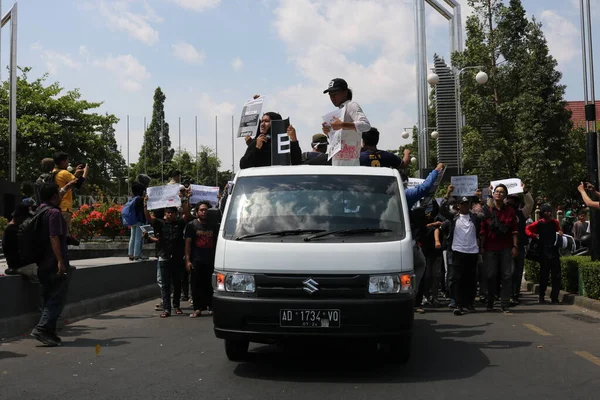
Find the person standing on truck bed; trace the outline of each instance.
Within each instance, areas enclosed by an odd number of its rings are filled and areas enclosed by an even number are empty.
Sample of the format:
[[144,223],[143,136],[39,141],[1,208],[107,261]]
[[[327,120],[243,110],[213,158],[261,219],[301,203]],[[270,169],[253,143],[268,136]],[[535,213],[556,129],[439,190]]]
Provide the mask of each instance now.
[[410,154],[410,150],[406,149],[402,159],[392,153],[378,149],[377,145],[379,141],[380,133],[374,126],[368,131],[362,133],[363,147],[360,154],[360,166],[379,167],[387,167],[401,170],[408,165]]

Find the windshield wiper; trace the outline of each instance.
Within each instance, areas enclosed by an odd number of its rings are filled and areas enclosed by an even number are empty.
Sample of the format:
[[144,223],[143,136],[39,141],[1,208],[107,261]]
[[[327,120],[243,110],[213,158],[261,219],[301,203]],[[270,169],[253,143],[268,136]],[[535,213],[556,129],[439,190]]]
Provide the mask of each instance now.
[[375,233],[394,232],[390,229],[380,228],[354,228],[352,229],[343,229],[331,231],[320,233],[304,238],[306,242],[310,241],[313,239],[331,235],[349,235],[371,233]]
[[242,240],[248,238],[271,235],[275,236],[298,235],[306,233],[315,233],[326,232],[322,229],[297,229],[295,230],[288,230],[270,231],[240,236],[235,238],[235,240]]

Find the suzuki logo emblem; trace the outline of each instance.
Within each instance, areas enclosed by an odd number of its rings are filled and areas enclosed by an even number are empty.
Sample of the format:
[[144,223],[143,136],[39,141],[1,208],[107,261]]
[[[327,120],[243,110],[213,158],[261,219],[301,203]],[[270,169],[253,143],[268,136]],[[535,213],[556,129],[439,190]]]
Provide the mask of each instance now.
[[303,290],[308,293],[311,294],[319,290],[319,286],[318,282],[317,282],[311,278],[310,278],[302,282],[304,286]]

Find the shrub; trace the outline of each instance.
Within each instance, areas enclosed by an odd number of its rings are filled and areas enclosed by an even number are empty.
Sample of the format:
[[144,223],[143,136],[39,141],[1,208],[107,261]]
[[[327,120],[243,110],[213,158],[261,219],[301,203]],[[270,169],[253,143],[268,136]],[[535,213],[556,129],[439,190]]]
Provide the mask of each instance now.
[[587,261],[583,262],[579,265],[579,269],[581,273],[583,285],[584,285],[587,297],[594,299],[600,299],[600,262]]
[[0,217],[0,239],[3,237],[4,231],[8,225],[9,222],[10,221],[5,218],[1,216]]
[[538,262],[525,259],[525,263],[524,267],[525,271],[525,279],[530,282],[532,282],[535,284],[539,284],[540,272],[540,267]]
[[121,214],[122,206],[118,205],[114,205],[110,206],[105,203],[96,203],[91,205],[84,204],[77,210],[73,213],[72,220],[72,232],[75,237],[85,241],[89,241],[95,237],[100,236],[106,236],[113,239],[117,236],[123,236],[127,234],[129,228],[122,225],[121,220]]
[[579,292],[579,273],[578,275],[579,265],[583,262],[590,262],[590,257],[576,256],[568,256],[566,257],[561,257],[561,289],[571,293],[575,294]]

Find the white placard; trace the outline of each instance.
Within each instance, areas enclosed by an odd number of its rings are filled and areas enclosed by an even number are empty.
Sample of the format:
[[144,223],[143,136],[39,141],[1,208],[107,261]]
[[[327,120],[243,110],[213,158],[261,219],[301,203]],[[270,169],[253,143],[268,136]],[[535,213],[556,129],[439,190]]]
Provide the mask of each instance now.
[[520,179],[516,178],[512,178],[508,179],[504,179],[502,180],[492,181],[490,183],[494,190],[495,190],[496,186],[500,184],[503,184],[507,186],[508,192],[509,195],[514,194],[523,193],[522,183]]
[[260,123],[261,113],[264,101],[264,97],[260,97],[256,99],[251,99],[246,102],[243,107],[238,130],[237,136],[240,137],[252,136],[257,132],[257,128]]
[[454,196],[473,196],[478,188],[478,179],[477,175],[471,175],[467,176],[451,176],[451,185],[455,188],[452,194]]
[[228,181],[227,187],[227,191],[229,195],[231,195],[234,184],[234,181]]
[[217,207],[218,201],[219,187],[215,187],[198,185],[190,185],[192,195],[190,201],[191,205],[195,205],[201,201],[207,201],[211,203],[212,207]]
[[[332,129],[329,134],[328,158],[329,161],[331,158],[342,150],[342,130],[333,131]],[[331,123],[337,118],[343,121],[344,116],[345,112],[345,107],[343,107],[327,114],[322,117],[323,122],[327,127],[331,128]]]
[[147,209],[151,210],[169,207],[177,207],[181,206],[181,201],[179,194],[180,185],[166,185],[164,186],[148,187],[147,190],[148,200],[147,205]]
[[425,179],[415,178],[409,178],[408,181],[408,188],[413,188],[425,182]]

